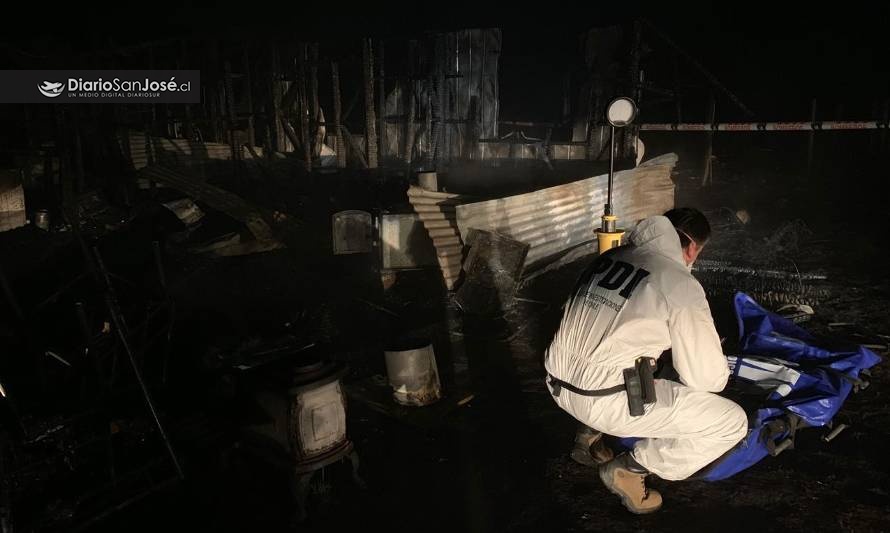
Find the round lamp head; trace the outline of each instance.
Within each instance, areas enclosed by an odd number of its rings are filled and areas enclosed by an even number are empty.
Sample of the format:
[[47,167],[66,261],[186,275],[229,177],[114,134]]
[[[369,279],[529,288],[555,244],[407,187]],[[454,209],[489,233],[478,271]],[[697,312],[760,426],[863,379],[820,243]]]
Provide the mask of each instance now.
[[637,113],[637,107],[632,99],[625,97],[618,97],[609,104],[606,111],[606,117],[608,122],[615,127],[623,127],[632,123]]

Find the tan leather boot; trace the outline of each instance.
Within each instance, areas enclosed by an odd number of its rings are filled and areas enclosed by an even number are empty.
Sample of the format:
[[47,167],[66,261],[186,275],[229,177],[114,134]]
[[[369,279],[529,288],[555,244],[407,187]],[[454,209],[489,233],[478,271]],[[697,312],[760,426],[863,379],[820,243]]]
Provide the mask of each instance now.
[[600,465],[612,460],[615,457],[613,451],[607,447],[603,439],[603,434],[593,429],[583,425],[576,433],[574,447],[570,454],[571,458],[582,465],[591,466]]
[[600,478],[609,490],[620,497],[625,507],[631,512],[637,514],[645,514],[654,512],[660,509],[662,505],[662,497],[658,491],[648,489],[645,483],[648,472],[642,471],[633,471],[639,469],[629,466],[628,462],[632,461],[627,454],[623,454],[601,466],[599,470]]

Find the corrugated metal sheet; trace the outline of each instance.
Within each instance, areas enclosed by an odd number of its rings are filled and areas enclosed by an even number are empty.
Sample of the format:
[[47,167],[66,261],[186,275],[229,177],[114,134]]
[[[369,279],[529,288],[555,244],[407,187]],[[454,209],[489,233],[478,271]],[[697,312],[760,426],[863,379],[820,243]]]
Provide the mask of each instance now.
[[201,182],[179,171],[158,165],[154,165],[143,169],[137,175],[140,177],[160,182],[212,207],[244,223],[254,236],[258,242],[263,244],[262,249],[267,250],[283,246],[273,235],[272,230],[262,216],[259,210],[233,193],[206,183]]
[[412,185],[407,192],[409,200],[432,240],[436,251],[436,259],[442,272],[446,286],[449,290],[453,288],[460,276],[463,257],[463,246],[456,219],[455,206],[463,202],[472,201],[472,199],[464,196],[448,193],[429,191]]
[[[208,160],[230,160],[232,155],[231,147],[227,144],[217,143],[202,143],[185,139],[170,139],[158,137],[152,137],[140,132],[130,131],[127,137],[118,139],[123,153],[128,155],[134,169],[138,170],[152,164],[163,164],[169,166],[188,166]],[[251,157],[245,151],[244,157]]]
[[[460,205],[455,209],[460,235],[466,235],[471,228],[499,232],[531,245],[526,262],[529,264],[595,238],[594,230],[599,227],[607,193],[607,174],[575,182],[520,195],[483,202]],[[678,159],[675,154],[664,154],[633,169],[617,172],[615,176],[613,195],[614,207],[622,225],[628,226],[648,216],[660,214],[674,206],[674,185],[669,176]]]

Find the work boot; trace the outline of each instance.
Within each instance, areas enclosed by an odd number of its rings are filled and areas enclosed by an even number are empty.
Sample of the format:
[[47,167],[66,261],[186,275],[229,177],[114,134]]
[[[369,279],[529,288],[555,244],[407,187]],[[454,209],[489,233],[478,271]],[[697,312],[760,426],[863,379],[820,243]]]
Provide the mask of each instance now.
[[613,451],[607,447],[604,441],[602,433],[586,426],[582,426],[577,432],[573,449],[570,455],[572,459],[581,464],[587,466],[592,466],[601,465],[613,459],[614,455]]
[[599,468],[600,478],[609,490],[620,497],[625,507],[634,514],[645,514],[654,512],[662,507],[662,497],[658,491],[648,489],[645,483],[648,471],[637,463],[629,454],[622,454]]

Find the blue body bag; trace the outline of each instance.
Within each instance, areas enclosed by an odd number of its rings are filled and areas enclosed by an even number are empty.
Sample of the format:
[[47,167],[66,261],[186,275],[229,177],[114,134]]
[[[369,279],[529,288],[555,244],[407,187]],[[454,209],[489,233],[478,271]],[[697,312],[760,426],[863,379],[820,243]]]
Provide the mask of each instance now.
[[[819,339],[787,319],[764,309],[746,294],[738,293],[733,299],[740,332],[740,356],[728,358],[731,374],[727,394],[745,390],[746,397],[757,399],[753,406],[739,401],[750,417],[748,436],[725,454],[692,477],[712,481],[724,479],[750,467],[768,455],[776,455],[793,443],[794,433],[799,427],[828,425],[851,392],[868,384],[860,378],[863,371],[877,364],[882,358],[862,346],[836,343]],[[622,439],[621,444],[629,449],[637,439]]]

